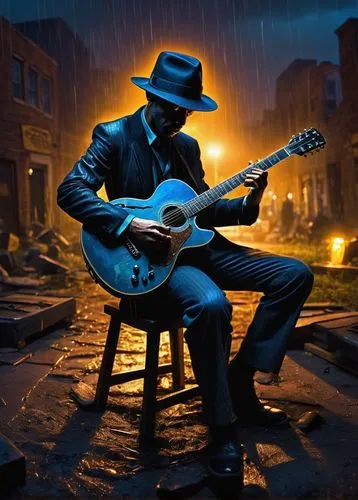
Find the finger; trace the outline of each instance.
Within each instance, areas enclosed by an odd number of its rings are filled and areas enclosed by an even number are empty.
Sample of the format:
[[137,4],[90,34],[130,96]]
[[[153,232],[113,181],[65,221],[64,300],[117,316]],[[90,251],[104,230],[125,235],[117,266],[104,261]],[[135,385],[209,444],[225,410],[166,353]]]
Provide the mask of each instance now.
[[251,174],[253,175],[247,176],[247,180],[251,180],[254,181],[259,185],[263,184],[262,183],[262,181],[259,175]]
[[259,189],[259,185],[258,184],[255,180],[251,179],[246,181],[245,180],[244,186],[256,189]]
[[257,168],[253,168],[251,172],[252,173],[254,173],[261,176],[263,178],[267,178],[268,176],[268,172]]
[[261,175],[257,174],[250,174],[246,176],[251,180],[253,180],[257,183],[259,188],[264,190],[267,185],[268,184],[266,179]]
[[151,230],[151,235],[157,240],[167,241],[171,240],[171,236],[163,233],[155,229],[152,232]]
[[156,224],[152,226],[153,228],[154,229],[164,234],[170,234],[171,228],[167,226]]
[[267,176],[268,174],[268,172],[264,170],[259,168],[253,167],[251,170],[251,172],[256,173],[263,176]]

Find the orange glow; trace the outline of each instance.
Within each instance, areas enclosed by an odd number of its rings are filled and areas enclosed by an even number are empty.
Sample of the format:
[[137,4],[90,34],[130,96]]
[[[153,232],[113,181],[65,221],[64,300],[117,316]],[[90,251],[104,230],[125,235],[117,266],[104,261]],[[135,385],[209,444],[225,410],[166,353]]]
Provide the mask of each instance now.
[[[154,49],[151,56],[147,57],[135,68],[122,75],[118,85],[122,87],[125,86],[126,94],[126,100],[118,110],[114,110],[113,113],[104,115],[99,117],[99,121],[109,121],[128,114],[132,114],[136,109],[146,103],[145,92],[130,81],[131,76],[149,77],[153,69],[159,53],[164,50],[180,52],[190,54],[199,59],[202,63],[203,68],[204,90],[204,94],[210,95],[216,102],[220,101],[220,96],[217,90],[214,79],[211,75],[211,71],[210,65],[204,55],[200,53],[192,48],[180,46],[171,46],[163,43],[160,47]],[[186,127],[192,127],[194,120],[191,120],[183,129],[185,131]],[[215,113],[205,113],[205,115],[211,115]],[[215,114],[220,112],[218,110]]]
[[339,265],[342,264],[344,256],[345,250],[345,240],[340,237],[336,237],[332,239],[331,246],[331,264],[335,265]]
[[[88,147],[93,129],[97,123],[114,120],[126,115],[134,113],[138,108],[146,103],[145,92],[130,81],[131,76],[149,77],[157,59],[159,52],[166,50],[190,54],[202,61],[203,71],[204,93],[214,99],[219,105],[218,111],[210,112],[196,112],[188,118],[187,122],[182,131],[197,139],[202,153],[202,159],[209,184],[213,182],[211,164],[213,157],[208,155],[209,144],[222,144],[221,150],[225,150],[225,161],[221,161],[220,172],[223,178],[227,178],[245,168],[244,153],[244,144],[239,144],[234,135],[239,129],[237,122],[228,121],[227,110],[230,104],[226,87],[227,83],[225,75],[216,73],[215,61],[211,55],[192,47],[161,42],[152,49],[151,55],[144,55],[136,61],[133,68],[124,73],[118,73],[118,79],[116,83],[121,97],[114,96],[112,101],[118,100],[119,105],[108,103],[110,99],[110,94],[106,96],[107,101],[103,108],[111,111],[104,111],[95,117],[95,122],[90,125],[87,136],[84,140],[84,149]],[[240,159],[237,153],[238,148],[240,152]],[[233,196],[239,195],[236,190]]]

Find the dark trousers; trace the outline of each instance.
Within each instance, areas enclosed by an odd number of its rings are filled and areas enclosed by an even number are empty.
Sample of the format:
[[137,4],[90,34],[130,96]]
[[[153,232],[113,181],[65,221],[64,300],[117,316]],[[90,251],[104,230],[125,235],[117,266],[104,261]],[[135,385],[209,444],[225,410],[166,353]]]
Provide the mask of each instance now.
[[247,364],[259,370],[278,372],[284,357],[288,338],[294,327],[302,307],[311,290],[313,282],[313,275],[309,267],[297,259],[275,255],[270,253],[234,244],[216,235],[211,243],[205,247],[183,251],[169,279],[156,293],[151,294],[146,298],[145,307],[152,310],[164,304],[181,314],[186,330],[185,336],[191,357],[193,370],[202,394],[204,414],[209,425],[225,425],[232,421],[232,405],[227,382],[227,348],[231,332],[232,306],[225,296],[223,290],[264,292],[243,342],[234,362]]

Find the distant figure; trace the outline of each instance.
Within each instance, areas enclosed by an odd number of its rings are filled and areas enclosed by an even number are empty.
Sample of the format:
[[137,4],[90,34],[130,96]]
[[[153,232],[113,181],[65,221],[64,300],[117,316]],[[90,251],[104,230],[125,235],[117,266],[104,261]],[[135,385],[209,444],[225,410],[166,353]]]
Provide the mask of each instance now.
[[292,193],[287,193],[286,198],[282,204],[281,213],[281,235],[286,236],[290,233],[293,226],[294,220],[294,205],[292,199]]

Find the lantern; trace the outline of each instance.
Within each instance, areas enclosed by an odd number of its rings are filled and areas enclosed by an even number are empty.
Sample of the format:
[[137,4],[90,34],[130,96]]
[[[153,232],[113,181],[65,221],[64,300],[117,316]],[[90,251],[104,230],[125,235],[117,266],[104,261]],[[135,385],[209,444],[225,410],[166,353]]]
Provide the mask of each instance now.
[[331,264],[334,265],[341,265],[343,261],[345,252],[345,240],[340,237],[336,237],[332,239],[330,250],[331,250],[330,255]]

